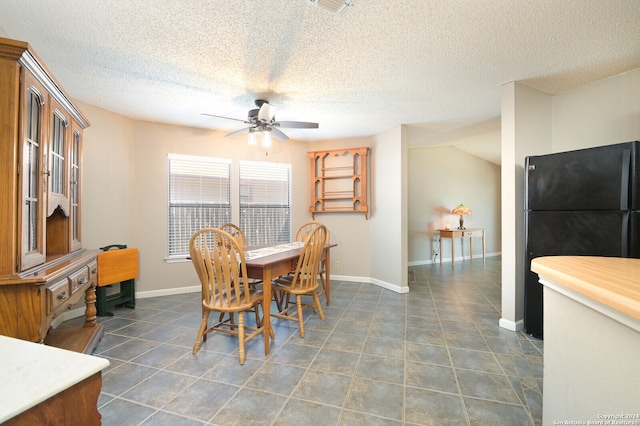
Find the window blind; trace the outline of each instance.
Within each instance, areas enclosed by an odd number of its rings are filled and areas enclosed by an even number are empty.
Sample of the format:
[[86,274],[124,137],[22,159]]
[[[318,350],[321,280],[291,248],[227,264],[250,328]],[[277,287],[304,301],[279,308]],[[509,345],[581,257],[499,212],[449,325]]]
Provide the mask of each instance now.
[[231,221],[232,206],[231,201],[231,161],[226,159],[169,154],[168,159],[168,201],[168,257],[178,257],[187,256],[189,251],[188,244],[191,235],[199,229],[207,227],[217,227]]
[[250,245],[259,245],[291,241],[291,164],[261,162],[239,161],[239,225],[244,231]]

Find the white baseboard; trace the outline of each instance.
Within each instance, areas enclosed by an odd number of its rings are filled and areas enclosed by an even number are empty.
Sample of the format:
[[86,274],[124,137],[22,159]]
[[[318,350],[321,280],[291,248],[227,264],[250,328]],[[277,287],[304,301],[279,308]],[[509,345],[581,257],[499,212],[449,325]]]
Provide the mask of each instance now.
[[[414,261],[408,262],[408,266],[416,266],[423,265],[436,264],[440,263],[439,258],[435,261],[431,259]],[[484,258],[500,256],[503,254],[500,252],[496,252],[494,253],[486,253]],[[459,256],[455,258],[455,261],[460,261],[467,260],[470,258],[467,256],[463,257]],[[451,258],[442,258],[443,263],[451,263]],[[482,259],[482,254],[477,255],[473,255],[473,259]]]
[[516,331],[520,330],[524,328],[524,321],[522,320],[515,321],[508,320],[502,317],[499,321],[499,326],[508,330],[512,331]]
[[154,297],[166,296],[179,294],[194,293],[201,292],[201,286],[189,286],[191,287],[169,288],[171,289],[153,290],[140,292],[136,292],[136,299],[142,299]]
[[408,287],[403,287],[370,277],[365,277],[347,276],[331,274],[331,281],[336,280],[350,282],[356,282],[373,284],[375,285],[401,294],[410,292]]

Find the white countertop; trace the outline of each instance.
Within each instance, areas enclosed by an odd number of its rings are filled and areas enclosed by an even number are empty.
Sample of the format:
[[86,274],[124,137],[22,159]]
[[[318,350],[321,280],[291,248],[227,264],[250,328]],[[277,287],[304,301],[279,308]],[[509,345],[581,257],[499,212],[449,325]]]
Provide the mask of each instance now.
[[0,423],[14,417],[19,414],[76,384],[109,366],[109,361],[102,358],[8,337],[0,335],[0,374],[3,384],[0,388]]

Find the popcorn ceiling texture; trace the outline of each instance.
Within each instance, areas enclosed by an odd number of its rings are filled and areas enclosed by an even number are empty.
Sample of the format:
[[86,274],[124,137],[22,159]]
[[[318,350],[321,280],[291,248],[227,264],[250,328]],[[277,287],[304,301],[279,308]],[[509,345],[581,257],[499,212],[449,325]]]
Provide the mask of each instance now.
[[306,0],[105,0],[97,1],[1,0],[0,5],[0,36],[28,41],[73,98],[132,118],[231,131],[241,128],[243,123],[203,116],[202,112],[244,119],[255,98],[264,98],[277,107],[277,119],[320,122],[319,130],[286,129],[291,139],[310,140],[373,135],[403,123],[431,129],[453,129],[499,117],[502,85],[516,80],[552,95],[640,66],[640,0],[360,0],[340,16],[331,13]]

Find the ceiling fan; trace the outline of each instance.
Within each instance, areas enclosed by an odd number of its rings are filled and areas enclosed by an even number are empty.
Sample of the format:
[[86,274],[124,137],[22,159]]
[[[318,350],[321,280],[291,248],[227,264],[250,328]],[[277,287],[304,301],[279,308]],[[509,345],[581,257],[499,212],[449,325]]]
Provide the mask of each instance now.
[[248,116],[246,120],[204,113],[202,115],[238,121],[251,125],[250,126],[225,135],[227,137],[234,136],[238,134],[245,133],[270,132],[273,136],[279,140],[284,141],[289,139],[287,135],[279,129],[282,128],[306,128],[315,129],[319,127],[319,123],[292,121],[276,121],[275,116],[276,108],[265,100],[257,99],[255,101],[256,109],[252,109],[248,112]]

